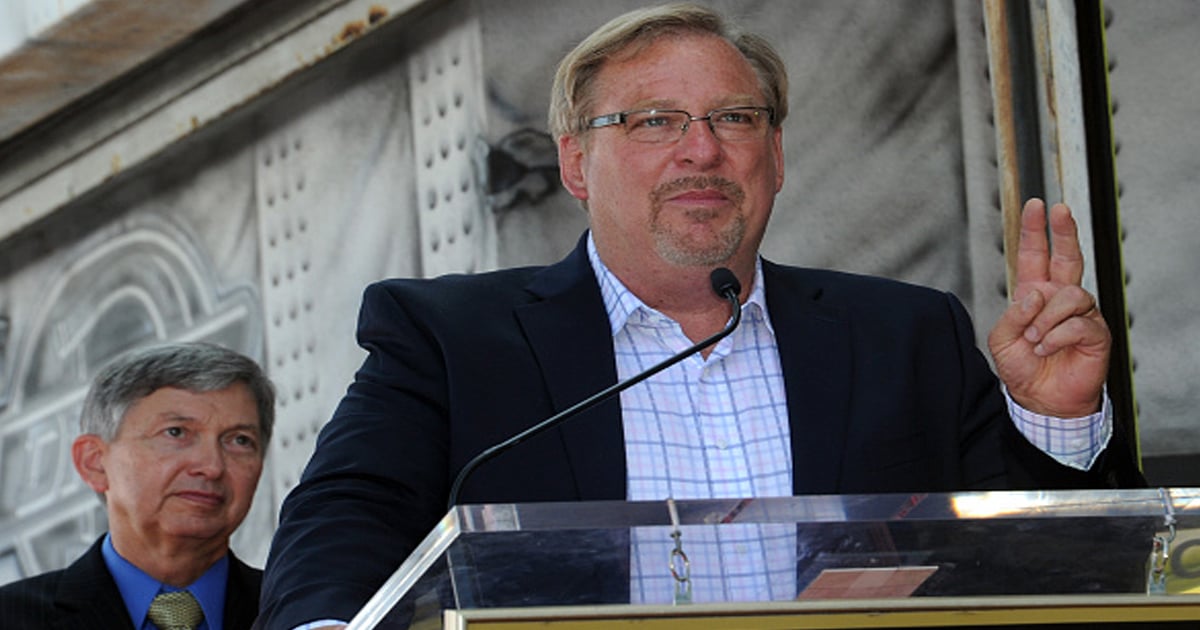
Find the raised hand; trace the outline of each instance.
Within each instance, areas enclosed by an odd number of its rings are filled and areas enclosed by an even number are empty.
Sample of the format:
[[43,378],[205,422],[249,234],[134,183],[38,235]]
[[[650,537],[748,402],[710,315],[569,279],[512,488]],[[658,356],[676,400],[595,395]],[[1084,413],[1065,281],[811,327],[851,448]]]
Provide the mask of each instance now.
[[1042,199],[1030,199],[1022,211],[1016,282],[1013,300],[990,333],[988,342],[999,376],[1016,402],[1028,410],[1045,415],[1066,418],[1079,417],[1099,412],[1111,348],[1111,334],[1098,309],[1095,297],[1080,286],[1084,267],[1075,222],[1065,204],[1056,204],[1049,211],[1050,239],[1046,234],[1047,214]]

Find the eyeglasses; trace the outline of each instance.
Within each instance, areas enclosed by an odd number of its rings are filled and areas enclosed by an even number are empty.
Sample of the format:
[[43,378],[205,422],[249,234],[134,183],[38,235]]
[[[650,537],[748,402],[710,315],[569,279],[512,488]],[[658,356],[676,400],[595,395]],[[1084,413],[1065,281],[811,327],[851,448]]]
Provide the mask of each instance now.
[[654,109],[626,111],[599,116],[586,121],[587,129],[596,129],[623,124],[628,139],[638,142],[652,144],[672,143],[680,140],[694,121],[706,121],[714,136],[724,142],[738,142],[756,140],[764,137],[767,129],[775,123],[774,110],[769,107],[746,106],[714,109],[704,116],[694,116],[684,110]]

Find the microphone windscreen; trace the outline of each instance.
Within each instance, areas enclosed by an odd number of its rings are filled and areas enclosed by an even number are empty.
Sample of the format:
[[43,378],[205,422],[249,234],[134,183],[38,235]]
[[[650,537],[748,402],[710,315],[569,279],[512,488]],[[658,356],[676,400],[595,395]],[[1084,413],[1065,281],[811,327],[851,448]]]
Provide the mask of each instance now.
[[715,293],[724,298],[728,292],[732,292],[735,296],[739,295],[741,290],[740,282],[732,271],[724,267],[718,267],[712,271],[710,277],[711,285]]

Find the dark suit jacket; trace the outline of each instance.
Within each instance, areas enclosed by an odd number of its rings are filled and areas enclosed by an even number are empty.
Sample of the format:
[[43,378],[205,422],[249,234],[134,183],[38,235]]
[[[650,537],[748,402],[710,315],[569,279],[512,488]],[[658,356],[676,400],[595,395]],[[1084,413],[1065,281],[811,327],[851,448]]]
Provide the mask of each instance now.
[[[482,450],[616,382],[610,324],[582,241],[572,254],[556,265],[425,280],[388,280],[365,290],[357,338],[369,354],[333,418],[323,431],[302,480],[285,501],[264,580],[262,623],[282,629],[317,617],[350,618],[445,513],[448,488],[459,468]],[[950,294],[881,279],[764,263],[764,283],[785,377],[792,441],[795,493],[873,493],[1027,487],[1096,487],[1114,484],[1113,471],[1131,470],[1127,449],[1118,445],[1088,474],[1064,468],[1031,446],[1012,426],[996,379],[975,344],[971,325],[961,304]],[[487,463],[463,487],[461,503],[625,499],[626,472],[619,400],[613,399]]]
[[[0,587],[0,624],[5,630],[108,629],[134,628],[115,581],[106,566],[102,553],[103,536],[83,555],[67,568],[38,575]],[[243,563],[231,554],[223,624],[226,630],[248,629],[256,616],[262,572]]]

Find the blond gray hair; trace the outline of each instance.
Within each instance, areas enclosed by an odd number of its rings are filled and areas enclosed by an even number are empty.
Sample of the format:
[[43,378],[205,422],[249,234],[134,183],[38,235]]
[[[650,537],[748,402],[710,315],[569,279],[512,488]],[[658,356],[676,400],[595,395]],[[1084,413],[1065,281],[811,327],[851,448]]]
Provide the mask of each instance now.
[[714,35],[727,41],[739,50],[756,72],[763,98],[775,114],[773,122],[777,127],[786,118],[788,81],[785,66],[780,56],[766,40],[756,35],[740,31],[712,9],[689,3],[678,3],[632,11],[615,18],[592,33],[562,59],[556,71],[549,110],[549,128],[554,138],[581,133],[595,101],[594,80],[606,60],[620,52],[635,52],[664,36],[693,33]]

